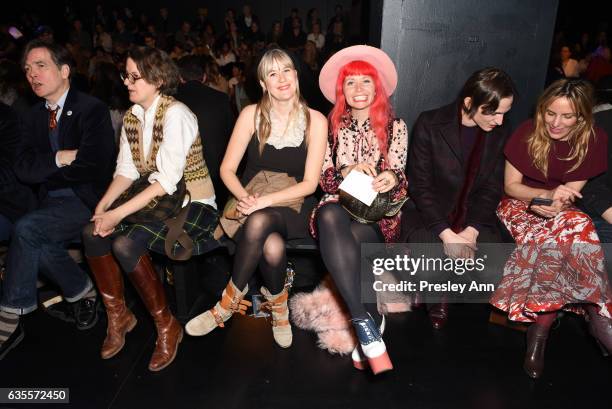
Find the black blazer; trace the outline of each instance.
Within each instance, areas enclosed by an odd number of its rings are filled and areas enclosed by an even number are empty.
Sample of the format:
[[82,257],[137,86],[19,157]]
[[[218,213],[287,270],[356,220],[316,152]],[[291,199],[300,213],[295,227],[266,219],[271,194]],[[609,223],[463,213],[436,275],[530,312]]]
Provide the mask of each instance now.
[[21,184],[17,179],[13,171],[13,167],[21,139],[18,115],[12,108],[0,102],[0,214],[14,222],[21,216],[35,207],[35,196],[30,188]]
[[204,153],[204,159],[207,165],[215,191],[218,206],[223,207],[227,198],[228,192],[220,177],[220,165],[224,156],[234,124],[234,116],[231,110],[228,96],[197,81],[189,81],[180,85],[175,98],[183,103],[197,116],[199,132]]
[[94,209],[111,180],[116,160],[116,151],[109,110],[103,102],[71,87],[68,93],[59,122],[59,142],[60,150],[79,149],[76,158],[71,165],[58,168],[55,161],[56,154],[52,151],[48,131],[48,113],[43,100],[33,106],[26,117],[22,133],[23,139],[14,168],[19,179],[27,184],[40,185],[39,194],[41,198],[45,197],[48,190],[62,188],[72,188],[76,195],[90,208]]
[[609,140],[612,133],[612,109],[595,113],[594,117],[596,125],[602,128],[609,137],[607,157],[608,161],[608,170],[604,173],[588,181],[581,192],[583,197],[579,203],[584,210],[591,216],[601,216],[608,208],[612,207],[612,169],[609,167],[612,166],[612,141]]
[[[460,128],[458,116],[458,103],[456,102],[438,109],[422,113],[417,119],[410,142],[407,169],[408,187],[410,199],[404,207],[402,217],[402,237],[419,228],[431,228],[439,223],[450,222],[449,217],[455,206],[464,183],[467,165],[463,158],[460,137]],[[485,135],[485,145],[478,172],[468,198],[466,221],[467,225],[483,225],[492,227],[496,225],[496,216],[495,211],[503,193],[504,156],[502,152],[510,132],[503,126],[494,129]]]

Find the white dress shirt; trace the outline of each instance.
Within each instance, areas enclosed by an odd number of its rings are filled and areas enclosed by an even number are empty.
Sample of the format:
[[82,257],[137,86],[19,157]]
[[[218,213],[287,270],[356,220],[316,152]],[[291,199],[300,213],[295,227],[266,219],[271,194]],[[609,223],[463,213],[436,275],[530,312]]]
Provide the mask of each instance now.
[[325,36],[321,33],[317,34],[311,33],[307,35],[307,41],[311,41],[315,43],[317,50],[319,51],[324,47],[325,43]]

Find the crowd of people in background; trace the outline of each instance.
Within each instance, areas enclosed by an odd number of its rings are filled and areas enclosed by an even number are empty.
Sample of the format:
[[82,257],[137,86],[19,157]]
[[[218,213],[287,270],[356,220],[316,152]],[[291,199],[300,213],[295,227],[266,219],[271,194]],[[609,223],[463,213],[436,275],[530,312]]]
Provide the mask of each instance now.
[[580,33],[572,33],[559,30],[554,34],[549,68],[547,78],[547,85],[561,78],[581,78],[589,80],[592,84],[597,84],[602,78],[612,75],[612,62],[607,30],[601,30],[594,34],[587,31]]
[[[208,7],[200,7],[188,18],[176,19],[169,7],[162,7],[156,12],[138,12],[129,8],[109,9],[98,3],[93,16],[85,16],[68,10],[61,25],[71,27],[65,35],[57,34],[58,26],[48,25],[36,14],[22,16],[20,21],[0,25],[0,58],[2,62],[2,81],[16,88],[10,94],[22,96],[26,88],[20,79],[18,62],[21,48],[29,39],[38,38],[48,42],[60,42],[68,48],[74,58],[76,70],[72,80],[74,86],[103,100],[113,112],[113,125],[118,137],[121,114],[129,105],[127,95],[117,74],[125,69],[126,52],[134,45],[144,45],[166,51],[174,61],[189,55],[197,56],[205,70],[205,85],[227,94],[236,115],[248,104],[259,99],[261,95],[253,66],[267,49],[278,47],[288,50],[300,64],[300,80],[311,85],[304,93],[310,104],[319,109],[328,108],[315,84],[320,68],[330,55],[355,41],[347,35],[347,14],[341,5],[336,5],[334,14],[328,22],[322,22],[317,8],[311,8],[306,12],[295,7],[283,21],[274,21],[271,27],[262,27],[251,5],[245,4],[239,12],[228,7],[222,22],[210,19]],[[2,91],[2,100],[7,101],[6,91]]]

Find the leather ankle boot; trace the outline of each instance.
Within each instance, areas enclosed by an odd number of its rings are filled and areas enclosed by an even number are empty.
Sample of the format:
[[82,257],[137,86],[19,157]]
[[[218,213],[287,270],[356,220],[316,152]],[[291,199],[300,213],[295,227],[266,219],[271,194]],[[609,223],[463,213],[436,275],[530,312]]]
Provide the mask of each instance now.
[[245,315],[247,309],[252,303],[243,299],[248,291],[248,285],[242,290],[238,289],[230,279],[222,294],[222,298],[217,302],[213,308],[195,317],[188,322],[185,328],[188,334],[194,336],[201,336],[207,334],[218,327],[224,327],[224,323],[236,312]]
[[526,338],[527,338],[527,347],[524,362],[524,371],[532,378],[537,379],[542,375],[544,368],[545,348],[550,328],[534,323],[528,327]]
[[101,355],[102,359],[109,359],[118,353],[123,347],[125,343],[125,335],[135,327],[137,320],[133,314],[126,306],[124,296],[124,284],[122,274],[117,263],[111,253],[106,255],[95,257],[86,257],[103,302],[107,313],[107,334],[101,349]]
[[158,335],[154,351],[148,367],[152,371],[159,371],[171,364],[177,354],[178,346],[182,339],[183,335],[183,330],[181,325],[173,315],[170,310],[163,285],[158,276],[153,266],[149,254],[141,256],[133,271],[128,276],[139,294],[146,308],[153,318],[156,326]]
[[287,304],[288,296],[288,291],[286,286],[280,293],[273,295],[266,287],[261,287],[260,291],[267,301],[261,307],[269,310],[272,316],[273,335],[277,344],[283,348],[287,348],[291,346],[292,342],[292,331],[289,319],[289,312]]
[[607,357],[612,351],[612,320],[598,314],[598,307],[594,306],[588,306],[587,310],[589,318],[588,322],[590,334],[595,338],[600,348],[603,355]]

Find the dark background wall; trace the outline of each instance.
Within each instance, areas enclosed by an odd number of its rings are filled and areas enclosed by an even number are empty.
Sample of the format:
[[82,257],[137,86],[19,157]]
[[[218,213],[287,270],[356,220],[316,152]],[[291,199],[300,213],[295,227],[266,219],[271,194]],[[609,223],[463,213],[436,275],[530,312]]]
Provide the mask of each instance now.
[[496,66],[506,71],[514,80],[520,95],[508,118],[514,124],[528,117],[536,99],[544,85],[558,2],[554,0],[538,1],[524,0],[384,0],[381,33],[381,46],[395,62],[399,73],[399,85],[392,99],[397,114],[411,126],[420,112],[441,106],[452,101],[469,75],[476,70],[488,66]]

